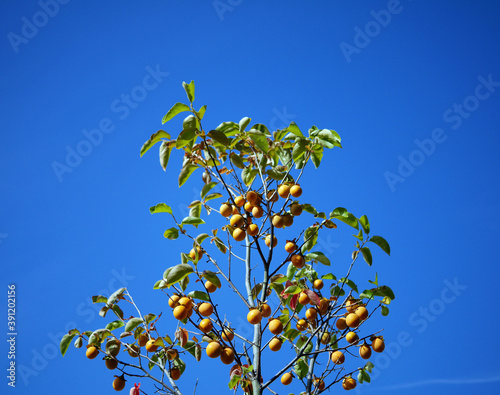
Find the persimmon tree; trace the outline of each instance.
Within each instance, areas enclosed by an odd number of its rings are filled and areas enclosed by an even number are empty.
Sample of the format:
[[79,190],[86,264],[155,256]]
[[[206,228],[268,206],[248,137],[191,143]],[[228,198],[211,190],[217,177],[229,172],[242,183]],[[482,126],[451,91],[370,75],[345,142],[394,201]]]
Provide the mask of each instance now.
[[[160,163],[165,171],[173,149],[185,151],[177,184],[182,187],[194,173],[202,185],[199,199],[189,204],[189,215],[181,220],[168,204],[160,203],[150,208],[150,213],[169,213],[171,226],[163,233],[166,239],[188,238],[192,244],[192,250],[181,254],[180,261],[167,269],[153,287],[166,295],[167,310],[143,315],[127,289],[121,288],[108,297],[100,295],[93,297],[93,302],[104,304],[99,314],[103,317],[113,314],[115,319],[102,328],[84,331],[73,329],[61,339],[61,353],[65,354],[72,341],[77,349],[87,342],[86,357],[93,359],[102,354],[107,368],[120,371],[112,383],[117,391],[124,389],[126,378],[149,380],[160,394],[182,394],[180,378],[203,358],[213,358],[213,363],[229,365],[227,371],[218,368],[215,372],[226,375],[229,389],[258,395],[268,390],[272,393],[284,390],[277,387],[294,383],[293,389],[302,394],[318,394],[338,383],[346,390],[354,389],[357,384],[370,381],[372,351],[383,352],[385,345],[380,332],[365,332],[365,322],[373,320],[378,309],[384,317],[389,311],[387,306],[395,297],[387,285],[379,285],[377,275],[363,291],[355,281],[355,264],[363,261],[372,266],[371,246],[377,246],[390,255],[390,246],[383,237],[372,235],[367,216],[357,217],[341,206],[328,213],[300,200],[302,192],[300,181],[308,164],[318,169],[326,149],[341,148],[341,138],[335,131],[312,126],[306,136],[294,122],[284,129],[270,132],[265,125],[258,123],[251,126],[251,118],[243,118],[238,122],[224,122],[207,132],[201,124],[207,107],[194,108],[194,82],[183,84],[190,104],[176,103],[162,119],[163,125],[182,112],[190,113],[183,121],[182,130],[174,139],[167,131],[159,130],[146,141],[140,152],[141,156],[158,142]],[[329,270],[331,261],[318,247],[318,238],[325,232],[338,232],[337,225],[354,229],[355,244],[351,257],[336,258],[334,273]],[[239,303],[253,332],[248,339],[235,328],[224,308]],[[286,362],[280,367],[265,361],[278,351],[286,356]],[[244,279],[234,277],[235,265],[244,268]],[[234,294],[234,298],[220,297],[222,285]],[[131,394],[147,393],[136,384],[129,390]],[[297,222],[308,224],[298,228]],[[278,302],[268,302],[272,296]]]

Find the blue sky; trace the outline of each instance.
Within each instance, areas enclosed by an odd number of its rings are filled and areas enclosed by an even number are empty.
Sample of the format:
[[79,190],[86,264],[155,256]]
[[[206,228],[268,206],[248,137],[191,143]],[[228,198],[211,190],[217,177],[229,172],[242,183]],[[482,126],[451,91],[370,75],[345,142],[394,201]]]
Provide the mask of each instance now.
[[[165,201],[181,216],[200,190],[194,179],[178,190],[176,182],[181,155],[173,155],[166,173],[159,167],[156,148],[140,159],[139,150],[145,140],[161,126],[161,118],[174,102],[185,101],[181,81],[196,81],[196,106],[206,104],[205,129],[247,116],[276,130],[293,120],[305,131],[312,125],[336,130],[341,136],[344,149],[329,151],[318,171],[307,170],[302,181],[303,199],[326,211],[342,205],[358,216],[368,215],[374,233],[386,237],[392,248],[391,258],[376,250],[373,268],[360,267],[358,275],[364,282],[377,272],[380,280],[393,288],[397,297],[387,318],[380,317],[373,327],[383,328],[388,350],[373,359],[376,367],[372,384],[358,386],[357,393],[388,394],[496,393],[500,375],[497,342],[488,339],[500,322],[495,300],[498,274],[496,223],[500,220],[498,173],[500,106],[499,6],[496,1],[426,2],[420,1],[326,2],[222,0],[217,2],[87,2],[43,0],[39,2],[5,2],[1,20],[0,58],[3,131],[1,135],[0,254],[3,267],[2,288],[16,284],[16,389],[1,389],[2,393],[30,394],[43,390],[58,394],[115,393],[110,385],[114,375],[97,360],[90,361],[72,347],[63,359],[54,345],[65,331],[76,326],[85,330],[103,327],[108,321],[98,317],[88,298],[126,285],[144,312],[169,314],[164,295],[151,287],[189,246],[189,242],[164,240],[163,231],[172,225],[168,216],[149,214],[149,206]],[[198,376],[198,394],[227,389],[225,366],[191,362],[178,385],[190,394]],[[342,226],[320,243],[334,270],[345,268],[353,243],[348,226]],[[232,305],[232,322],[243,329],[246,312]],[[272,389],[279,394],[300,393],[299,387],[276,385]],[[8,367],[8,349],[4,340],[0,349],[3,369]],[[7,297],[1,307],[3,321],[7,323]],[[172,122],[172,134],[179,131],[181,119]]]

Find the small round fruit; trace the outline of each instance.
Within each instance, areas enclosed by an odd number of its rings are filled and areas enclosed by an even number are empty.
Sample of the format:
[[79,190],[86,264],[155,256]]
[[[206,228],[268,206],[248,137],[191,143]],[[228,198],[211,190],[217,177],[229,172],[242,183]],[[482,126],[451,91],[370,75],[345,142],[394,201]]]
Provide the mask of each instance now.
[[267,193],[267,199],[272,202],[277,202],[279,198],[278,193],[273,189],[274,190],[269,190]]
[[240,195],[241,196],[237,196],[234,200],[235,205],[236,203],[236,206],[241,207],[245,204],[245,199],[244,197]]
[[[271,245],[271,236],[269,235],[267,235],[265,239],[265,243],[269,248]],[[277,236],[273,236],[273,241],[272,246],[275,247],[276,247],[278,241],[276,237]]]
[[301,305],[305,305],[309,303],[310,301],[310,299],[306,292],[301,292],[299,295],[298,301]]
[[359,317],[361,321],[363,321],[367,319],[369,315],[368,311],[364,306],[360,306],[355,310],[355,314]]
[[258,234],[259,230],[259,228],[257,224],[251,224],[247,227],[246,231],[249,236],[256,236]]
[[202,258],[203,254],[203,252],[200,247],[196,247],[196,249],[191,249],[189,253],[189,257],[194,260],[198,260]]
[[210,332],[213,328],[213,324],[211,320],[209,319],[204,319],[202,320],[201,320],[198,326],[198,327],[200,330],[201,331],[206,334],[206,333]]
[[345,377],[342,383],[342,387],[346,390],[351,390],[355,388],[357,384],[356,380],[355,380],[351,377]]
[[325,315],[328,311],[328,309],[330,301],[324,297],[320,299],[319,311],[321,315]]
[[293,197],[297,198],[301,196],[302,194],[302,189],[297,183],[290,188],[290,193]]
[[338,330],[345,330],[348,326],[344,317],[339,317],[336,322],[336,326]]
[[173,294],[173,295],[169,297],[168,303],[171,308],[177,307],[180,296],[176,294]]
[[317,317],[317,311],[316,309],[311,307],[307,310],[305,316],[306,314],[306,319],[310,321],[315,321]]
[[207,356],[209,356],[211,358],[218,358],[221,354],[223,350],[223,348],[220,343],[216,342],[218,341],[215,341],[211,342],[207,345],[206,350]]
[[231,226],[239,228],[240,227],[244,224],[244,219],[240,214],[236,214],[232,216],[230,220],[230,224]]
[[290,188],[288,185],[284,184],[283,184],[279,186],[278,191],[279,196],[283,198],[287,198],[289,196],[290,192]]
[[355,299],[348,299],[346,302],[346,308],[349,313],[354,313],[359,304]]
[[315,387],[317,387],[319,391],[323,391],[325,387],[325,385],[324,381],[319,379],[315,379]]
[[267,318],[268,317],[271,315],[272,311],[269,305],[264,303],[260,307],[261,312],[263,317]]
[[147,342],[146,346],[146,350],[149,352],[155,352],[158,348],[157,344],[156,346],[155,343],[155,339],[151,339]]
[[357,328],[360,324],[361,321],[357,314],[353,313],[349,313],[346,318],[345,320],[348,327],[353,328]]
[[235,240],[239,242],[244,240],[246,236],[246,232],[243,229],[239,228],[234,229],[234,230],[232,235]]
[[274,215],[272,219],[272,223],[274,227],[279,228],[283,228],[284,224],[283,219],[283,217],[279,215]]
[[112,370],[116,369],[118,365],[118,361],[115,359],[107,358],[109,359],[105,359],[105,364],[108,369]]
[[239,210],[237,206],[233,205],[232,206],[232,214],[234,215],[239,214]]
[[188,312],[188,311],[185,306],[181,305],[178,306],[173,309],[173,315],[177,320],[181,321],[187,318]]
[[168,360],[172,360],[176,359],[179,355],[178,350],[173,348],[171,349],[167,349],[166,351],[166,355]]
[[113,382],[113,387],[116,391],[120,391],[124,389],[126,384],[126,382],[124,378],[120,377],[116,377]]
[[255,206],[251,204],[251,203],[247,201],[244,205],[243,208],[244,206],[245,211],[250,213],[252,211],[253,207]]
[[359,348],[359,352],[360,356],[364,359],[369,359],[371,356],[372,351],[368,344],[365,343]]
[[181,297],[178,302],[179,305],[184,306],[187,310],[191,310],[193,305],[193,303],[191,299],[187,297]]
[[269,330],[275,335],[276,335],[280,334],[283,330],[283,325],[279,319],[272,319],[269,323]]
[[296,254],[291,257],[291,261],[293,265],[294,266],[299,269],[305,266],[305,260],[303,256],[298,254]]
[[331,337],[329,333],[328,332],[324,332],[322,335],[320,340],[321,344],[326,345],[330,343]]
[[227,347],[223,349],[220,355],[220,358],[223,363],[227,365],[231,364],[234,360],[235,358],[234,352],[231,348]]
[[335,364],[343,364],[345,360],[345,358],[344,354],[340,351],[337,350],[337,351],[332,352],[331,357],[331,361]]
[[290,213],[295,216],[300,216],[303,210],[301,205],[298,203],[293,203],[290,207]]
[[283,217],[283,223],[284,227],[289,227],[293,225],[293,216],[289,214],[284,214]]
[[281,383],[284,385],[288,385],[292,382],[293,378],[293,377],[290,373],[286,372],[288,373],[284,373],[281,377]]
[[379,337],[377,337],[372,340],[372,346],[371,344],[373,351],[374,351],[378,353],[383,352],[385,348],[385,344],[383,339]]
[[91,346],[87,348],[86,353],[86,357],[90,359],[92,359],[96,358],[99,353],[99,351],[96,347],[92,346]]
[[213,308],[212,304],[205,302],[206,303],[202,303],[199,307],[198,310],[201,315],[206,317],[210,316],[213,312]]
[[303,319],[299,319],[296,325],[297,330],[302,331],[306,330],[308,326],[307,321]]
[[220,206],[220,214],[224,217],[229,217],[232,213],[233,210],[231,205],[226,203],[225,203]]
[[252,204],[255,205],[260,201],[260,197],[258,193],[254,191],[248,191],[246,195],[246,200]]
[[140,352],[140,349],[138,345],[132,344],[127,349],[128,354],[132,357],[134,358],[139,356]]
[[296,244],[294,242],[290,241],[286,243],[285,247],[285,251],[289,253],[290,253],[294,252],[297,248]]
[[316,279],[313,283],[313,288],[320,290],[323,288],[324,284],[322,280],[320,279]]
[[179,379],[181,375],[181,371],[180,368],[176,367],[173,367],[170,371],[170,377],[175,381]]
[[213,283],[208,280],[205,283],[205,287],[207,291],[207,292],[212,293],[216,291],[217,287]]
[[255,309],[251,309],[247,315],[247,321],[253,325],[259,324],[261,322],[262,318],[262,314],[259,310]]
[[269,343],[269,347],[271,351],[276,352],[280,350],[282,345],[282,341],[279,338],[275,337],[271,339],[271,340]]
[[138,345],[141,347],[145,346],[146,344],[149,340],[149,335],[148,337],[147,333],[143,333],[139,335],[138,341]]
[[227,328],[223,328],[225,329],[222,332],[222,339],[227,342],[232,341],[234,337],[234,333],[231,329]]
[[260,218],[264,215],[264,211],[261,206],[254,206],[252,210],[252,215],[256,218]]
[[357,344],[359,340],[359,337],[357,333],[351,331],[346,334],[346,341],[350,344]]

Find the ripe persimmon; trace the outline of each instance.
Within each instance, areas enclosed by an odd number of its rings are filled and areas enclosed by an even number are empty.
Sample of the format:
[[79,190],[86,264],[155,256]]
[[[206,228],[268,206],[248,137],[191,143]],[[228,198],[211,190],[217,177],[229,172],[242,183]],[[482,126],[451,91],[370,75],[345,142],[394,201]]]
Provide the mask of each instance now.
[[297,330],[301,331],[301,332],[307,329],[308,325],[306,320],[302,319],[299,319],[296,325]]
[[344,355],[341,351],[337,350],[337,351],[332,352],[331,357],[331,361],[335,364],[343,364],[345,360],[345,356]]
[[222,339],[225,341],[232,341],[234,337],[234,333],[232,329],[228,328],[224,328],[222,332]]
[[263,303],[262,305],[261,303],[260,309],[263,317],[267,318],[268,317],[271,315],[272,311],[269,305],[265,303]]
[[99,353],[99,351],[96,347],[92,346],[91,346],[87,348],[86,353],[86,357],[90,359],[92,359],[96,358]]
[[275,335],[276,335],[280,334],[283,330],[283,325],[280,320],[275,318],[276,319],[272,319],[269,323],[269,330]]
[[292,241],[288,241],[285,245],[285,251],[289,253],[290,253],[294,252],[297,248],[296,244],[293,242]]
[[260,201],[260,196],[257,192],[250,190],[252,191],[248,191],[246,195],[246,200],[252,204],[255,205]]
[[346,321],[347,320],[343,317],[339,317],[336,322],[336,325],[337,329],[342,330],[346,329],[348,327]]
[[246,231],[240,228],[235,228],[232,235],[235,240],[239,242],[244,240],[246,236]]
[[[269,235],[267,235],[265,239],[265,243],[267,247],[270,247],[271,245],[271,236]],[[273,247],[277,247],[276,246],[278,242],[278,241],[276,237],[277,236],[273,236],[273,244],[272,242]]]
[[155,339],[150,339],[146,344],[146,350],[149,352],[153,352],[157,351],[158,347],[155,343]]
[[118,365],[118,361],[116,359],[112,358],[106,358],[105,360],[105,364],[108,369],[112,370],[116,369]]
[[356,308],[355,313],[359,317],[361,321],[363,321],[367,319],[369,315],[368,310],[363,306],[359,306],[361,307]]
[[180,297],[178,294],[173,294],[173,295],[169,297],[168,303],[171,308],[175,308],[178,304]]
[[369,359],[371,356],[372,351],[371,350],[370,346],[365,342],[359,349],[359,353],[362,358],[365,359]]
[[234,352],[231,348],[227,347],[223,349],[220,355],[220,358],[223,363],[227,365],[232,363],[234,361],[235,357]]
[[313,288],[320,290],[323,288],[324,284],[322,280],[320,279],[316,279],[313,283]]
[[359,338],[358,334],[352,331],[351,331],[346,334],[346,341],[350,344],[357,344],[359,340]]
[[355,388],[357,384],[356,380],[349,376],[347,377],[345,377],[342,382],[342,387],[346,390],[351,390]]
[[198,327],[203,333],[207,333],[211,331],[213,328],[213,324],[211,320],[207,318],[208,319],[202,319],[199,324]]
[[257,309],[251,309],[247,315],[247,321],[253,325],[259,324],[261,322],[262,318],[262,313]]
[[211,358],[218,358],[221,354],[223,350],[223,348],[220,343],[216,341],[212,341],[207,345],[206,350],[207,355]]
[[245,199],[242,195],[238,196],[234,198],[234,203],[237,205],[235,206],[242,207],[245,203]]
[[244,219],[242,215],[238,214],[236,214],[232,216],[230,220],[230,225],[237,228],[241,227],[244,223]]
[[282,341],[278,338],[277,337],[273,337],[269,343],[269,347],[271,351],[276,352],[280,350],[282,345]]
[[260,218],[264,215],[264,211],[261,206],[254,206],[252,209],[252,215],[256,218]]
[[293,377],[288,371],[281,376],[281,383],[284,385],[288,385],[292,382],[293,378]]
[[299,269],[305,266],[305,260],[303,256],[299,254],[296,254],[291,257],[291,261],[293,265],[294,266]]
[[359,317],[356,313],[349,313],[345,319],[347,326],[351,328],[356,328],[360,325],[361,321]]
[[179,305],[175,307],[173,311],[173,315],[177,320],[181,321],[188,317],[188,311],[186,307],[182,305]]
[[317,317],[317,310],[314,308],[312,307],[307,310],[305,316],[306,314],[306,319],[309,321],[315,321]]
[[290,207],[290,213],[294,216],[300,216],[303,210],[301,205],[298,203],[292,203]]
[[257,224],[251,224],[247,227],[246,231],[249,236],[256,236],[258,234],[259,230],[259,228]]
[[278,187],[278,192],[279,196],[283,198],[287,198],[289,196],[290,192],[290,186],[285,184],[283,184]]
[[216,291],[217,287],[211,281],[207,280],[205,283],[205,287],[207,291],[207,292],[212,293]]
[[283,217],[277,214],[272,217],[272,223],[274,227],[279,228],[283,228],[284,224]]
[[226,203],[225,203],[220,206],[220,214],[224,217],[228,217],[232,214],[233,210],[232,206],[230,204]]
[[310,299],[306,292],[301,292],[299,295],[298,301],[301,305],[305,305],[309,303],[310,301]]
[[207,317],[211,315],[213,312],[213,308],[212,304],[211,304],[207,302],[200,304],[198,308],[198,312],[203,316]]
[[126,383],[125,379],[121,376],[120,377],[116,377],[113,382],[113,387],[116,391],[120,391],[124,389],[126,384]]
[[385,348],[385,343],[382,337],[376,337],[372,339],[372,344],[371,344],[373,351],[377,352],[378,353],[383,352]]
[[290,188],[290,193],[293,197],[297,198],[301,196],[302,194],[302,188],[297,183]]

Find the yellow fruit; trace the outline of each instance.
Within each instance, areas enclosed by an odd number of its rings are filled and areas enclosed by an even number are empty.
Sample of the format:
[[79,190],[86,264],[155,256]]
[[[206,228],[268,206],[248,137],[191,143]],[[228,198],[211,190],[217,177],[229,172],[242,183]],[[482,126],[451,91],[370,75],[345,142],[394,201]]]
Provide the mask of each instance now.
[[270,350],[275,352],[279,351],[282,345],[282,342],[279,338],[275,337],[269,342],[269,346]]
[[340,351],[337,350],[337,351],[332,352],[331,357],[331,361],[335,364],[343,364],[345,360],[345,358],[344,354]]
[[237,196],[234,200],[235,205],[236,203],[236,206],[241,207],[245,204],[245,200],[243,196],[239,195],[241,196]]
[[345,377],[342,383],[342,387],[346,390],[351,390],[355,388],[357,384],[356,380],[355,380],[351,377]]
[[320,299],[319,311],[321,315],[325,315],[328,311],[328,309],[330,301],[324,297]]
[[305,266],[305,260],[303,256],[298,254],[296,254],[291,257],[291,261],[293,265],[294,266],[299,269]]
[[297,330],[302,331],[306,330],[308,326],[307,321],[303,319],[299,319],[296,325]]
[[261,312],[263,317],[267,318],[268,317],[271,315],[272,311],[269,305],[268,305],[264,303],[260,307]]
[[115,359],[108,358],[110,359],[105,359],[105,364],[108,369],[113,370],[118,366],[118,361]]
[[279,186],[278,191],[279,196],[283,198],[287,198],[289,196],[290,192],[290,187],[287,185],[283,184]]
[[290,213],[294,216],[300,216],[303,210],[301,205],[298,203],[293,203],[290,207]]
[[175,381],[179,379],[181,375],[181,371],[180,368],[176,367],[173,367],[170,371],[170,377]]
[[342,330],[346,329],[348,327],[346,321],[346,319],[342,317],[339,317],[336,322],[336,325],[337,329]]
[[301,292],[299,295],[298,302],[303,305],[305,305],[309,303],[310,302],[310,298],[309,297],[305,292]]
[[206,350],[207,355],[211,358],[218,358],[221,354],[223,350],[223,348],[219,342],[214,341],[212,342],[211,342],[207,345]]
[[254,191],[248,191],[246,195],[246,200],[252,204],[255,205],[260,201],[260,197],[258,193]]
[[359,340],[359,336],[354,332],[351,331],[346,334],[346,341],[350,344],[357,344]]
[[203,254],[203,253],[200,247],[196,247],[196,249],[191,249],[189,253],[189,257],[194,260],[198,260],[202,258]]
[[306,312],[306,319],[310,321],[315,321],[317,317],[317,310],[314,308],[309,308]]
[[284,227],[288,227],[292,226],[293,222],[293,216],[289,214],[284,214],[282,218],[283,218],[283,223]]
[[232,206],[229,204],[225,203],[221,205],[220,210],[220,214],[224,217],[228,217],[232,214],[233,210]]
[[92,359],[96,358],[99,353],[99,351],[96,347],[92,346],[91,346],[87,348],[86,353],[86,357],[90,359]]
[[297,248],[296,244],[293,242],[290,241],[286,243],[285,247],[285,251],[289,253],[290,253],[294,252]]
[[240,214],[236,214],[232,216],[230,220],[230,224],[231,226],[239,228],[240,227],[244,224],[244,219]]
[[251,309],[247,315],[247,321],[253,325],[259,324],[260,323],[262,319],[262,315],[260,311],[256,309]]
[[323,288],[324,284],[322,280],[320,279],[318,279],[313,282],[313,288],[320,290]]
[[283,217],[279,215],[274,215],[272,219],[272,223],[274,227],[279,228],[283,228],[284,224],[283,219]]
[[185,306],[181,305],[178,306],[173,309],[173,315],[176,319],[180,321],[185,319],[188,315],[188,311]]
[[256,218],[260,218],[264,215],[264,211],[261,206],[254,206],[252,210],[252,215]]
[[150,339],[146,344],[146,350],[149,352],[155,352],[158,348],[158,346],[153,343],[155,343],[155,339]]
[[207,291],[207,292],[211,293],[215,292],[217,288],[213,283],[208,280],[205,283],[205,287]]
[[193,305],[193,303],[191,299],[187,297],[181,297],[178,302],[179,305],[184,306],[187,310],[191,310]]
[[233,205],[232,206],[232,214],[234,215],[239,214],[239,211],[237,206]]
[[325,345],[329,344],[331,339],[330,333],[324,332],[321,337],[320,342]]
[[177,358],[179,354],[177,350],[172,348],[173,349],[170,349],[166,350],[167,359],[169,360],[173,360]]
[[173,294],[173,295],[169,297],[168,303],[171,308],[177,307],[180,296],[176,294]]
[[297,198],[301,196],[302,192],[302,189],[297,183],[290,188],[290,193],[293,197]]
[[319,379],[315,379],[315,386],[320,390],[318,391],[323,391],[325,387],[325,385],[324,381]]
[[246,231],[249,236],[256,236],[258,234],[259,230],[259,229],[258,225],[254,224],[250,224],[247,228],[247,230]]
[[354,299],[348,299],[346,302],[346,308],[349,313],[354,313],[359,304],[359,302]]
[[368,344],[364,343],[359,349],[359,353],[362,358],[365,359],[369,359],[371,356],[371,349]]
[[283,330],[283,325],[279,319],[272,319],[269,323],[269,329],[271,332],[272,333],[276,335],[280,334]]
[[245,211],[250,213],[252,210],[254,206],[249,202],[248,201],[244,204],[243,208],[244,206]]
[[145,333],[141,333],[138,339],[138,345],[141,347],[145,346],[148,340],[149,340],[149,336]]
[[213,327],[212,321],[209,319],[205,319],[201,320],[198,326],[198,327],[203,333],[207,333],[211,331]]
[[206,303],[202,303],[199,307],[198,310],[201,315],[204,316],[208,317],[209,316],[213,313],[213,307],[210,303],[204,302]]
[[378,353],[383,352],[385,348],[385,344],[383,339],[379,337],[377,337],[372,340],[372,350]]
[[349,314],[348,314],[345,320],[348,327],[353,328],[357,328],[360,324],[360,319],[355,313],[351,313]]
[[363,321],[367,319],[369,315],[368,311],[365,307],[361,306],[355,310],[355,314],[359,317],[361,321]]
[[238,228],[234,229],[234,230],[232,235],[235,240],[239,242],[244,240],[246,236],[246,232],[242,229]]
[[126,381],[121,377],[116,377],[113,382],[113,387],[116,391],[120,391],[124,389],[126,384]]
[[138,345],[133,344],[128,347],[130,348],[127,348],[127,351],[130,356],[134,358],[139,356],[140,352],[140,349]]
[[281,383],[284,385],[289,385],[292,381],[293,377],[290,373],[286,372],[288,373],[284,373],[281,377]]
[[233,340],[234,336],[234,332],[230,329],[229,328],[225,328],[222,332],[222,338],[223,340],[228,342]]
[[223,363],[227,365],[232,363],[234,361],[235,357],[234,352],[231,348],[227,347],[223,349],[220,355],[220,358]]
[[267,199],[272,202],[274,202],[278,201],[279,197],[276,191],[276,190],[272,189],[274,190],[269,190],[267,193]]
[[[269,248],[271,245],[271,236],[269,235],[267,235],[265,239],[265,243]],[[277,236],[273,236],[273,247],[276,247],[278,241],[276,237]]]

